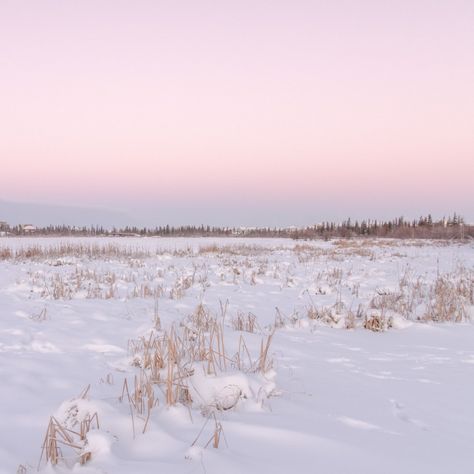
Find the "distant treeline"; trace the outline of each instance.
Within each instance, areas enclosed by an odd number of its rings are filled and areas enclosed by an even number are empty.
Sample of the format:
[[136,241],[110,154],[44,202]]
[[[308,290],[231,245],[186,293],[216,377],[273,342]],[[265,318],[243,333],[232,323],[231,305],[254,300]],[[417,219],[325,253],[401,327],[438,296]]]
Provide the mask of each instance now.
[[238,228],[207,226],[161,226],[152,228],[126,227],[109,229],[99,226],[82,227],[64,226],[66,225],[39,227],[32,230],[30,226],[16,226],[0,225],[0,231],[7,235],[74,236],[136,236],[151,237],[155,236],[166,237],[254,237],[304,239],[323,239],[360,237],[405,238],[432,239],[457,239],[474,238],[474,225],[465,224],[463,218],[455,214],[451,217],[434,221],[430,215],[414,220],[406,220],[402,217],[389,221],[367,220],[354,220],[348,219],[340,223],[330,222],[325,222],[310,226],[298,228],[294,227],[282,228],[259,227],[253,228]]
[[455,214],[451,217],[441,219],[434,221],[430,214],[426,217],[421,217],[417,220],[406,220],[402,217],[389,221],[368,220],[354,221],[348,219],[340,223],[335,223],[327,222],[300,229],[293,230],[291,237],[295,239],[327,239],[334,238],[369,237],[392,238],[408,239],[412,238],[419,239],[457,239],[474,238],[474,225],[467,225],[462,217]]

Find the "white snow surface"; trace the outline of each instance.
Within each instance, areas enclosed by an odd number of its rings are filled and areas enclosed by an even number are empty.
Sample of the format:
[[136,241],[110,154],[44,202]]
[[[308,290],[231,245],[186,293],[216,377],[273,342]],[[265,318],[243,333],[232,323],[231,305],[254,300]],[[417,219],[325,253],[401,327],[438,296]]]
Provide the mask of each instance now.
[[[472,473],[474,437],[474,327],[468,319],[474,315],[472,305],[466,305],[465,321],[438,323],[420,321],[427,309],[421,298],[410,317],[391,312],[392,327],[379,333],[364,329],[360,320],[353,329],[346,329],[343,318],[331,325],[307,318],[308,307],[343,307],[336,314],[364,307],[369,314],[372,297],[398,291],[401,280],[418,281],[425,290],[441,275],[474,270],[474,244],[383,240],[336,242],[298,242],[282,239],[46,238],[0,238],[0,256],[3,249],[116,246],[129,252],[125,256],[72,254],[0,259],[0,473],[36,472],[50,416],[72,430],[83,417],[97,413],[99,425],[88,432],[85,446],[92,458],[83,465],[65,448],[65,459],[55,466],[39,463],[40,472],[93,474],[206,473],[322,473],[327,474]],[[129,405],[118,401],[125,377],[130,384],[138,370],[129,349],[129,341],[152,334],[156,307],[164,330],[187,320],[200,303],[218,316],[225,301],[229,302],[224,324],[230,354],[243,336],[251,354],[257,354],[279,312],[283,320],[274,333],[269,352],[274,365],[263,372],[230,369],[207,375],[198,364],[189,379],[193,405],[165,406],[161,389],[157,389],[158,405],[152,410],[146,431],[142,433],[145,420],[135,417],[135,437]],[[255,333],[236,331],[232,323],[238,312],[255,315],[257,326]],[[218,448],[206,444],[213,434],[216,421],[222,426],[223,438]],[[78,395],[90,384],[86,397]]]

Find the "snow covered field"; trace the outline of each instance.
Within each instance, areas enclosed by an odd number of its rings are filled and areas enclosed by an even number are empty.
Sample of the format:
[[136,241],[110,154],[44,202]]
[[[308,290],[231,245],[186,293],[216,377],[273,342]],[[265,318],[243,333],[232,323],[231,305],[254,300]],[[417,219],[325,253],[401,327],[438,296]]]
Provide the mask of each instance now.
[[50,472],[107,473],[262,473],[472,473],[474,434],[474,325],[474,244],[358,240],[323,242],[298,242],[274,239],[52,238],[0,238],[0,420],[0,473]]

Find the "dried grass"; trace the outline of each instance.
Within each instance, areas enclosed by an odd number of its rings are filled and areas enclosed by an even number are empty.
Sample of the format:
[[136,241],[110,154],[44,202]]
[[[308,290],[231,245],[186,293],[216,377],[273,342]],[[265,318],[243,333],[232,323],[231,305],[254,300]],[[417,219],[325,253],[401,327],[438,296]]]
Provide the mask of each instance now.
[[382,332],[392,327],[392,322],[391,318],[385,316],[380,314],[373,314],[366,317],[364,321],[363,327],[368,330],[375,332]]
[[234,330],[239,331],[254,333],[259,329],[256,316],[250,312],[246,314],[240,311],[238,311],[236,315],[232,320],[232,326]]
[[[81,465],[87,463],[91,458],[91,452],[87,450],[87,442],[86,444],[87,435],[91,429],[99,429],[99,421],[97,413],[90,415],[89,414],[80,422],[78,432],[64,426],[55,417],[51,416],[43,443],[42,450],[38,466],[39,468],[43,459],[48,463],[54,466],[62,461],[66,463],[69,459],[74,463],[78,461]],[[69,451],[73,455],[67,455]]]

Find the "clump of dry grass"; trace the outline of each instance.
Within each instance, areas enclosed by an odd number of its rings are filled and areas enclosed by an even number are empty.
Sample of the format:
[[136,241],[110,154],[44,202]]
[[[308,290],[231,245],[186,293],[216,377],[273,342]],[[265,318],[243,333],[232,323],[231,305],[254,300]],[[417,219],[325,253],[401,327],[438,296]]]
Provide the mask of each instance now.
[[154,388],[145,371],[141,370],[138,376],[136,375],[134,378],[133,390],[131,394],[130,392],[127,379],[125,377],[119,402],[123,402],[126,396],[129,403],[132,424],[132,428],[134,439],[136,434],[135,417],[141,418],[144,422],[142,430],[145,434],[152,410],[159,402],[155,395]]
[[307,315],[308,319],[319,322],[319,323],[333,327],[338,326],[340,322],[344,317],[345,306],[339,299],[334,305],[330,306],[323,306],[319,307],[314,304],[307,306]]
[[[221,317],[212,314],[206,306],[199,304],[194,311],[181,325],[173,326],[167,331],[161,331],[157,304],[155,308],[155,330],[146,337],[129,341],[129,349],[132,355],[134,365],[138,370],[130,383],[128,378],[124,379],[119,401],[128,403],[134,438],[138,430],[145,434],[153,411],[160,403],[160,398],[167,407],[179,404],[191,408],[195,402],[191,394],[192,377],[197,369],[208,375],[215,376],[225,373],[228,369],[266,373],[271,369],[273,363],[270,352],[274,331],[262,338],[258,355],[252,355],[242,335],[239,338],[238,350],[232,357],[227,353],[226,346],[224,324],[228,303],[221,303]],[[97,413],[88,414],[81,419],[77,420],[78,404],[72,404],[63,423],[54,417],[50,418],[41,453],[40,464],[44,460],[52,465],[56,465],[63,461],[67,464],[68,459],[84,464],[91,459],[91,452],[87,450],[87,433],[92,429],[99,428],[99,419]],[[216,417],[214,411],[220,412],[232,409],[242,397],[241,387],[228,385],[212,404],[201,405],[202,413],[210,419],[214,418],[214,428],[210,438],[204,445],[204,449],[211,444],[215,449],[219,447],[224,434],[221,422]],[[242,322],[254,331],[257,324],[255,315],[247,315]],[[88,394],[89,387],[78,397],[84,399]],[[199,439],[199,434],[194,443]]]
[[459,284],[459,281],[454,281],[446,277],[439,276],[431,288],[425,314],[421,318],[426,321],[441,322],[461,322],[470,319],[466,307],[470,301],[472,288],[470,289],[463,284]]
[[5,260],[11,260],[13,259],[15,254],[13,250],[10,248],[6,247],[2,247],[1,249],[0,247],[0,260],[4,261]]
[[48,246],[32,245],[16,249],[4,248],[0,255],[4,259],[29,260],[50,260],[53,264],[57,265],[62,263],[57,259],[70,258],[86,258],[92,260],[116,259],[143,258],[147,258],[151,256],[151,252],[143,248],[133,248],[117,245],[110,243],[102,245],[94,243],[89,244],[83,243],[67,243],[63,242],[53,246]]
[[423,301],[422,300],[420,294],[420,289],[415,285],[405,287],[402,291],[383,291],[379,290],[375,296],[370,300],[369,305],[370,309],[375,309],[379,311],[383,314],[392,313],[398,314],[408,319],[410,319],[414,313],[416,306]]
[[254,245],[243,244],[235,245],[220,245],[213,243],[213,244],[201,246],[199,247],[198,254],[204,255],[209,254],[227,255],[246,256],[256,256],[274,252],[275,251],[281,250],[281,248],[275,247],[269,247]]
[[250,313],[250,312],[246,314],[240,311],[238,311],[236,315],[232,320],[232,326],[234,330],[238,331],[242,331],[252,333],[256,332],[258,327],[257,318],[254,314]]
[[87,445],[86,443],[87,433],[94,427],[99,430],[99,422],[97,412],[91,416],[89,414],[80,424],[79,431],[75,431],[65,427],[54,417],[51,416],[42,447],[42,451],[40,459],[40,464],[43,459],[52,465],[56,465],[61,461],[65,462],[71,457],[65,454],[64,448],[71,448],[73,454],[72,458],[75,463],[78,459],[80,464],[83,465],[91,459],[91,452],[87,450]]
[[[67,464],[70,460],[74,465],[77,461],[82,465],[91,460],[92,454],[87,447],[87,434],[93,429],[99,429],[99,418],[97,413],[88,413],[79,420],[76,418],[77,408],[73,403],[69,410],[68,415],[69,425],[72,422],[73,427],[67,425],[68,421],[61,422],[55,417],[51,415],[45,436],[42,446],[41,456],[38,465],[38,471],[43,459],[48,463],[54,466],[61,462]],[[86,398],[90,388],[90,384],[81,394],[78,398],[82,400]]]
[[319,308],[312,305],[307,308],[307,317],[311,320],[319,321],[325,324],[331,325],[332,324],[337,324],[338,320],[336,319],[334,314],[332,308],[324,307]]
[[360,307],[359,305],[359,309],[357,314],[354,314],[352,310],[349,310],[345,318],[344,323],[346,329],[355,329],[357,326],[357,319],[361,317],[359,315]]
[[206,307],[203,303],[199,303],[191,315],[186,320],[191,324],[191,328],[192,327],[205,332],[209,332],[216,322],[216,319],[207,306]]
[[0,260],[12,260],[25,261],[29,260],[40,261],[40,260],[47,261],[54,266],[60,266],[64,264],[63,259],[68,259],[72,258],[77,259],[100,260],[115,260],[123,262],[129,262],[134,264],[138,261],[161,255],[171,255],[175,257],[188,257],[194,254],[193,249],[189,247],[182,249],[167,250],[158,248],[154,251],[143,247],[134,247],[109,243],[104,244],[80,242],[82,243],[61,242],[56,245],[40,246],[42,245],[32,245],[21,247],[16,249],[8,247],[4,247],[0,248]]
[[471,305],[474,305],[474,269],[469,270],[462,266],[459,266],[456,273],[457,278],[455,278],[455,288],[456,294],[465,299],[466,302]]
[[331,251],[327,249],[322,248],[312,245],[304,243],[300,243],[293,246],[293,251],[296,255],[299,263],[304,263],[311,262],[323,256],[328,255]]
[[[221,319],[211,313],[205,305],[199,304],[191,315],[180,326],[173,326],[167,331],[153,332],[147,337],[129,341],[129,349],[132,355],[132,363],[140,370],[140,374],[134,379],[134,390],[130,392],[128,382],[124,382],[120,400],[128,399],[132,416],[132,422],[135,430],[135,418],[143,418],[145,430],[152,409],[157,404],[153,387],[160,387],[164,396],[163,401],[168,407],[179,403],[188,406],[193,404],[189,382],[197,367],[208,375],[217,375],[225,372],[229,369],[266,373],[272,366],[270,351],[273,332],[262,339],[258,357],[252,356],[243,337],[239,338],[238,351],[232,357],[227,353],[223,323],[228,305],[221,302]],[[242,323],[251,325],[248,329],[253,329],[257,326],[253,315]]]
[[369,316],[366,316],[364,322],[363,327],[374,332],[382,332],[392,327],[392,319],[381,314],[373,314]]
[[[307,309],[306,316],[311,320],[333,327],[344,327],[351,329],[361,326],[375,332],[385,331],[393,326],[394,318],[400,316],[408,320],[440,322],[462,322],[470,319],[470,312],[474,302],[474,271],[459,266],[455,271],[437,277],[433,284],[429,285],[425,281],[425,277],[415,277],[409,267],[405,270],[399,281],[399,288],[394,290],[378,289],[366,305],[360,305],[356,314],[344,307],[341,298],[341,289],[345,288],[350,290],[354,294],[353,287],[345,283],[341,272],[336,268],[321,272],[317,277],[316,282],[325,281],[337,290],[337,297],[335,305],[317,306],[307,291],[312,303]],[[328,294],[322,288],[320,294]]]
[[[158,268],[151,271],[141,271],[137,274],[125,272],[121,273],[112,271],[101,272],[95,269],[76,268],[72,272],[64,271],[58,273],[38,271],[29,273],[30,283],[39,290],[42,298],[58,300],[63,299],[69,300],[78,296],[90,299],[115,299],[124,297],[131,298],[160,298],[166,293],[162,283],[156,280],[162,280],[163,274],[163,269]],[[178,279],[175,285],[180,297],[184,296],[184,292],[189,286],[189,279]]]
[[[145,282],[140,284],[136,284],[130,296],[130,297],[135,298],[158,298],[164,295],[165,291],[162,284],[152,284]],[[114,292],[112,297],[115,297],[115,292]]]

